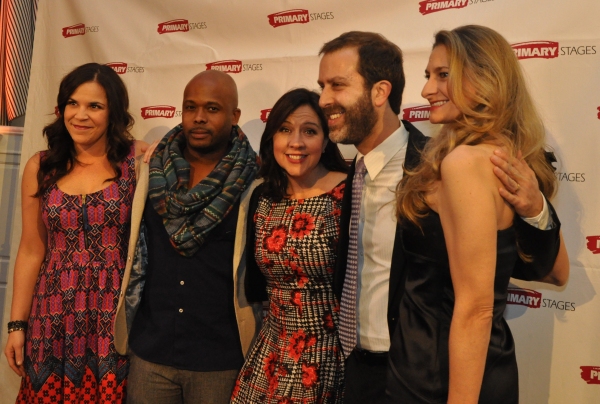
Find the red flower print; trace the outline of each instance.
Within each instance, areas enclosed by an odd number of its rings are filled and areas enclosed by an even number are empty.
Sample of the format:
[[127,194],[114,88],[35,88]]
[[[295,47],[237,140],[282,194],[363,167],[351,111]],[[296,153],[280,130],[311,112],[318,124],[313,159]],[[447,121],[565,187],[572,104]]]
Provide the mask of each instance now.
[[343,197],[345,188],[345,183],[343,183],[333,189],[331,193],[334,199],[341,201]]
[[296,280],[299,287],[302,288],[308,282],[308,278],[304,272],[302,267],[298,266],[296,263],[292,262],[291,261],[290,266],[292,270],[296,275]]
[[275,318],[280,318],[281,313],[280,310],[279,306],[273,302],[271,302],[269,306],[269,312],[268,314]]
[[295,208],[295,206],[291,206],[287,208],[285,212],[285,214],[289,214],[293,213],[293,212]]
[[298,313],[299,317],[302,317],[302,293],[298,290],[293,290],[290,295],[290,303],[298,308]]
[[249,378],[252,374],[254,370],[253,367],[249,367],[245,369],[241,376],[245,380]]
[[322,316],[323,324],[323,328],[329,333],[331,333],[335,331],[335,325],[333,320],[333,316],[331,312],[327,312]]
[[266,239],[265,237],[264,246],[268,252],[274,253],[278,253],[282,250],[286,243],[287,235],[285,228],[283,226],[279,226],[272,229],[270,234]]
[[285,397],[287,398],[282,398],[276,402],[278,403],[276,404],[293,404],[293,403],[292,399]]
[[312,346],[316,343],[316,336],[312,335],[306,335],[303,329],[299,329],[298,331],[294,332],[290,338],[288,348],[288,355],[296,362],[298,362],[304,350]]
[[318,380],[318,364],[312,364],[302,363],[302,383],[305,388],[309,389],[315,386]]
[[270,379],[274,377],[277,371],[278,364],[279,358],[277,354],[278,353],[272,352],[264,359],[264,369],[267,379]]
[[232,399],[236,398],[239,392],[240,388],[240,379],[236,380],[235,386],[232,393]]
[[294,216],[292,225],[290,231],[290,235],[295,239],[301,239],[305,236],[309,234],[315,227],[314,222],[314,217],[309,214],[305,213],[299,213]]

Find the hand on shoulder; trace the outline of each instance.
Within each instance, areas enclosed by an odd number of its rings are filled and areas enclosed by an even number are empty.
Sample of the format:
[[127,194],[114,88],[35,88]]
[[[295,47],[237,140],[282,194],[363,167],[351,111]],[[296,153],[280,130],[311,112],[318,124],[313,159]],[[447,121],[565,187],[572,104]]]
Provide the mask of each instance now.
[[135,148],[135,154],[136,158],[142,155],[144,155],[150,146],[147,142],[140,140],[134,140]]

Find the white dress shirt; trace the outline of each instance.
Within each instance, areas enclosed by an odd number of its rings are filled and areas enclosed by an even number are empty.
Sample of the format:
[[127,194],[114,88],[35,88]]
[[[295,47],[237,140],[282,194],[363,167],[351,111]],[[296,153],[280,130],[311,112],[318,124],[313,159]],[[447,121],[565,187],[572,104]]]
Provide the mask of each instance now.
[[[366,170],[358,229],[358,288],[357,305],[358,347],[371,351],[388,351],[390,346],[389,330],[387,320],[387,312],[389,293],[390,270],[396,231],[395,196],[396,187],[403,175],[402,166],[405,160],[408,132],[402,125],[379,145],[364,156]],[[359,151],[357,159],[363,156]]]

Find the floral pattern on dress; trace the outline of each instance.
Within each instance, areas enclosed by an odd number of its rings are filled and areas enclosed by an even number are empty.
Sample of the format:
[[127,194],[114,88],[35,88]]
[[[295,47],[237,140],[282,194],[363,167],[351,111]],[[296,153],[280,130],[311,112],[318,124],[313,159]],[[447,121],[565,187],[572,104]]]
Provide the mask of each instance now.
[[276,202],[266,197],[260,197],[254,218],[256,231],[255,244],[255,258],[267,281],[270,308],[256,341],[249,354],[236,382],[231,401],[235,404],[261,403],[280,404],[343,403],[343,359],[337,328],[339,305],[333,291],[333,272],[336,256],[344,183],[340,183],[329,192],[315,197],[297,200],[286,199]]

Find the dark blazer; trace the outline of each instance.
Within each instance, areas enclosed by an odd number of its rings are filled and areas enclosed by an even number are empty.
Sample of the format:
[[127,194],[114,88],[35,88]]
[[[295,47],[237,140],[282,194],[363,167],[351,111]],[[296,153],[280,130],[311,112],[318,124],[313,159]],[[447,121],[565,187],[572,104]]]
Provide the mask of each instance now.
[[[560,223],[552,206],[548,203],[555,226],[552,230],[540,230],[524,222],[520,217],[516,216],[514,222],[520,247],[523,252],[532,257],[532,263],[526,263],[519,259],[513,271],[513,277],[525,280],[541,279],[550,272],[558,253]],[[391,337],[397,323],[400,301],[404,291],[405,276],[401,226],[397,226],[391,264],[387,315],[389,332]],[[334,290],[339,300],[341,298],[347,262],[352,189],[352,181],[355,169],[355,162],[353,162],[346,183],[340,222],[340,235],[338,249],[338,256],[334,278]],[[420,160],[420,153],[429,138],[425,136],[409,122],[403,120],[402,122],[409,134],[405,162],[405,168],[410,169],[415,168]]]

